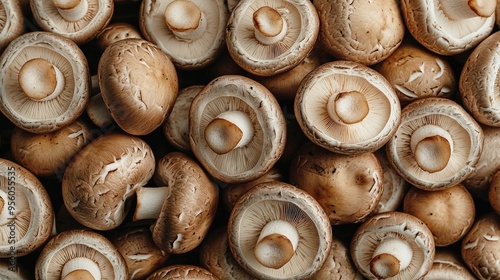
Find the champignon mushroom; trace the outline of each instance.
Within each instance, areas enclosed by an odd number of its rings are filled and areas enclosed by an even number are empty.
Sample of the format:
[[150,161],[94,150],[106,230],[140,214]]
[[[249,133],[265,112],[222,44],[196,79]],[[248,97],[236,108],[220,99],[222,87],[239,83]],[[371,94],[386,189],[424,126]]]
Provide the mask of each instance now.
[[302,81],[295,97],[294,110],[297,121],[308,138],[317,145],[334,152],[345,154],[372,152],[382,147],[394,133],[399,125],[401,110],[399,99],[390,83],[379,73],[365,65],[356,62],[339,60],[325,63],[309,73]]
[[139,12],[139,23],[140,29],[144,37],[155,44],[170,57],[177,68],[184,70],[195,70],[205,68],[215,60],[223,50],[225,45],[225,28],[229,13],[223,0],[210,1],[196,0],[171,0],[163,1],[143,0]]
[[57,130],[75,121],[83,112],[88,102],[90,89],[90,75],[87,60],[83,52],[73,41],[51,32],[36,31],[27,33],[17,37],[10,43],[0,57],[0,62],[2,66],[0,70],[0,111],[17,126],[32,133],[45,133]]
[[236,75],[226,75],[217,78],[206,85],[193,100],[190,108],[189,125],[190,145],[193,153],[203,167],[215,178],[226,183],[235,183],[253,180],[263,175],[273,166],[283,153],[286,140],[286,130],[285,119],[278,102],[269,90],[262,85],[247,77]]
[[496,213],[500,215],[500,171],[497,171],[492,177],[488,193],[488,200],[492,208]]
[[30,274],[31,270],[26,269],[23,265],[19,264],[17,259],[13,259],[12,263],[7,259],[1,259],[0,262],[0,278],[4,280],[29,280],[34,278]]
[[316,42],[320,25],[317,11],[310,0],[280,0],[274,1],[252,0],[240,1],[233,9],[227,22],[226,43],[229,53],[235,62],[248,72],[260,76],[270,76],[284,72],[298,65],[312,50]]
[[287,183],[277,181],[262,183],[254,187],[244,194],[236,203],[230,215],[228,225],[228,237],[230,250],[238,263],[248,272],[255,277],[262,279],[303,279],[311,276],[319,270],[325,262],[331,249],[332,231],[328,217],[318,202],[306,192]]
[[361,224],[352,237],[350,249],[352,258],[354,263],[360,272],[368,279],[418,279],[424,276],[430,269],[433,263],[435,252],[435,246],[433,236],[431,232],[423,222],[417,218],[409,214],[394,211],[394,212],[379,213]]
[[399,1],[391,0],[374,2],[367,0],[346,2],[334,0],[314,0],[313,3],[318,11],[321,25],[318,39],[324,49],[340,60],[348,60],[367,65],[372,65],[386,59],[402,43],[405,32],[405,26],[399,10]]
[[116,125],[112,116],[102,97],[100,90],[99,92],[94,95],[90,97],[88,104],[85,109],[88,117],[89,117],[93,124],[100,128],[108,128]]
[[40,28],[45,31],[55,33],[70,39],[79,45],[82,45],[94,39],[104,27],[106,27],[111,20],[114,10],[114,0],[76,0],[72,1],[56,0],[31,0],[30,4],[33,17]]
[[107,279],[124,280],[128,279],[127,269],[126,264],[122,256],[113,244],[101,234],[88,230],[69,230],[60,233],[54,237],[45,245],[37,259],[35,269],[35,277],[37,280],[82,279]]
[[442,55],[454,55],[462,53],[474,47],[491,33],[495,24],[495,16],[496,0],[477,1],[477,0],[468,1],[430,0],[420,0],[416,1],[404,0],[401,3],[402,14],[408,30],[417,41],[429,50]]
[[121,40],[131,38],[143,39],[142,35],[138,29],[133,25],[129,23],[123,22],[112,22],[105,27],[96,37],[97,44],[102,51],[103,51],[109,46],[115,42]]
[[156,271],[149,276],[146,280],[159,280],[168,279],[175,280],[173,279],[186,280],[194,280],[198,279],[211,280],[219,280],[211,272],[206,269],[196,265],[184,264],[172,264]]
[[482,151],[484,139],[482,128],[459,104],[449,99],[436,97],[429,97],[422,99],[416,100],[409,104],[402,110],[400,126],[386,145],[386,149],[389,160],[397,172],[411,184],[422,189],[431,190],[445,189],[461,182],[474,171]]
[[0,54],[5,49],[7,45],[17,37],[23,34],[25,31],[24,15],[22,7],[21,1],[12,1],[4,0],[0,2]]
[[440,280],[444,279],[467,280],[472,280],[476,279],[474,275],[470,272],[461,259],[460,252],[457,254],[453,251],[441,248],[436,248],[433,264],[431,268],[427,274],[421,279],[426,280]]
[[99,59],[98,68],[99,85],[104,102],[110,111],[115,122],[126,132],[133,135],[145,135],[150,133],[160,126],[171,111],[178,93],[178,77],[175,68],[168,56],[152,43],[143,39],[132,38],[119,40],[107,47]]

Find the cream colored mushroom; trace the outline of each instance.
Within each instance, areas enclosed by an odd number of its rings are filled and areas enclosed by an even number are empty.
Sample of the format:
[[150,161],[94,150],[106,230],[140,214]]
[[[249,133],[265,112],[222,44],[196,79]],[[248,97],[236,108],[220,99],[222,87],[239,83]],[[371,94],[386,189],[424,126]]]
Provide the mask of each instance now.
[[23,7],[21,1],[11,1],[5,0],[0,2],[0,52],[3,52],[7,45],[17,37],[21,35],[26,31],[25,27]]

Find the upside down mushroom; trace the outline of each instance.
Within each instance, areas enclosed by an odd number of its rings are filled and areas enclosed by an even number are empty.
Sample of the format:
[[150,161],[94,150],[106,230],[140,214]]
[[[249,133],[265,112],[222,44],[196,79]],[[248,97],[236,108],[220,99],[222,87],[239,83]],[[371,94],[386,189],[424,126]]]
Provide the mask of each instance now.
[[25,32],[25,28],[24,15],[20,1],[14,1],[4,0],[0,2],[0,52],[2,52],[11,41]]

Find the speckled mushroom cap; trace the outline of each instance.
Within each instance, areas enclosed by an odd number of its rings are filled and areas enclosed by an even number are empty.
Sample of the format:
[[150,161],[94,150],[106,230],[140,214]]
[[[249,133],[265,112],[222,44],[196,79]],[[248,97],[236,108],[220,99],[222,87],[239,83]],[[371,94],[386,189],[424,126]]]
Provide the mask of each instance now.
[[[140,29],[144,37],[155,44],[170,57],[177,68],[185,70],[194,70],[204,68],[213,63],[223,50],[225,46],[225,29],[229,14],[225,1],[221,0],[210,1],[198,0],[183,1],[173,0],[160,1],[148,0],[142,1],[139,13],[139,23]],[[167,24],[166,15],[166,8],[173,3],[181,3],[183,2],[194,4],[194,10],[184,9],[173,10],[176,17],[171,27]],[[192,20],[195,14],[200,17],[194,26],[187,25]]]
[[152,177],[155,167],[155,160],[151,149],[145,141],[137,137],[126,134],[116,133],[110,133],[95,139],[82,149],[70,162],[64,173],[62,180],[62,193],[64,204],[74,219],[83,225],[96,230],[109,230],[118,227],[123,221],[128,211],[126,200],[135,193],[135,189],[146,184]]
[[[493,29],[495,22],[495,17],[494,13],[488,16],[468,15],[464,15],[456,9],[454,13],[451,5],[460,3],[455,1],[437,0],[420,0],[416,1],[408,0],[403,0],[401,3],[402,14],[408,30],[417,41],[429,50],[442,55],[454,55],[462,53],[474,47],[485,38],[486,38]],[[481,2],[482,1],[460,1],[465,4],[470,3]],[[450,6],[449,13],[442,6]],[[490,3],[496,1],[489,1]]]
[[[249,73],[261,76],[269,76],[281,73],[292,68],[300,63],[312,51],[317,39],[320,25],[317,11],[311,1],[305,0],[279,0],[275,1],[253,0],[242,0],[233,9],[227,23],[226,42],[229,52],[234,61]],[[272,11],[268,15],[260,17],[256,13],[264,7],[266,12]],[[280,30],[274,30],[281,26]]]
[[476,279],[474,275],[468,269],[463,262],[460,255],[460,250],[457,254],[455,251],[440,248],[436,248],[435,256],[433,264],[431,268],[427,274],[421,279],[426,280],[432,280],[453,279],[468,280],[472,280]]
[[[128,279],[127,268],[123,257],[112,243],[101,234],[88,230],[68,230],[58,234],[54,237],[45,245],[37,259],[35,269],[36,279],[41,279],[54,280],[63,279],[62,275],[65,269],[71,268],[70,261],[77,258],[84,258],[89,259],[92,263],[98,267],[100,279],[107,279],[124,280]],[[89,266],[81,268],[89,269]]]
[[0,257],[5,258],[9,258],[12,253],[12,241],[15,241],[15,256],[19,257],[27,255],[33,252],[42,246],[50,237],[53,228],[54,218],[54,212],[49,195],[39,179],[29,171],[16,163],[6,159],[0,158],[0,229],[1,227]]
[[[90,75],[87,60],[83,52],[73,41],[51,32],[37,31],[20,35],[10,43],[0,57],[0,62],[2,66],[0,70],[0,111],[17,126],[33,133],[43,133],[55,131],[75,121],[83,112],[88,102],[90,89]],[[33,93],[40,93],[38,86],[44,87],[47,75],[40,70],[38,75],[34,75],[38,72],[25,71],[21,72],[22,68],[37,71],[36,67],[30,67],[29,62],[37,58],[41,58],[50,65],[52,70],[62,75],[55,75],[62,78],[64,82],[53,82],[60,87],[45,98],[31,97]],[[20,86],[19,79],[32,84],[34,90],[29,90],[29,94]]]
[[402,41],[405,33],[405,26],[399,8],[399,1],[391,0],[374,2],[366,0],[352,1],[348,3],[344,1],[332,0],[314,0],[313,2],[318,11],[321,25],[318,39],[324,49],[330,53],[338,59],[353,61],[367,65],[372,65],[386,59],[391,53],[395,51]]
[[77,44],[82,45],[94,39],[99,33],[111,20],[114,10],[114,0],[108,0],[66,1],[62,1],[50,0],[30,0],[31,11],[36,22],[42,30],[55,33],[72,40]]
[[372,152],[383,146],[395,132],[400,121],[401,108],[399,100],[391,84],[379,73],[365,65],[356,62],[339,60],[325,63],[309,73],[302,81],[296,94],[294,102],[294,110],[297,120],[305,135],[314,143],[330,151],[345,154]]
[[167,279],[192,280],[199,279],[210,280],[218,280],[218,278],[205,268],[199,266],[187,264],[172,264],[156,271],[149,276],[146,280],[162,280]]
[[99,59],[98,68],[99,85],[103,99],[116,123],[126,132],[133,135],[145,135],[150,133],[160,126],[171,111],[178,93],[178,76],[173,64],[167,55],[152,43],[143,39],[131,38],[118,41],[107,47]]
[[[248,181],[258,178],[268,171],[278,160],[283,153],[286,140],[286,130],[285,119],[279,104],[273,95],[262,85],[247,77],[236,75],[225,75],[214,79],[201,90],[193,100],[190,109],[190,145],[193,153],[200,163],[213,177],[227,183],[234,183]],[[240,140],[237,146],[225,153],[210,147],[206,135],[207,127],[215,120],[220,120],[222,112],[226,115],[226,111],[238,113],[238,121],[245,123],[245,129],[241,128],[245,140]],[[216,142],[213,146],[226,144],[227,134],[220,134],[220,138],[216,137],[209,143]],[[229,132],[222,129],[221,133]]]
[[24,17],[20,1],[16,1],[2,0],[0,3],[0,52],[3,51],[8,44],[17,37],[21,35],[25,32],[25,26]]
[[402,110],[400,127],[386,145],[386,149],[389,160],[397,172],[411,184],[422,189],[433,190],[443,189],[460,183],[470,175],[475,169],[483,150],[484,135],[481,127],[458,103],[446,98],[431,97],[413,101]]
[[498,261],[500,253],[500,218],[495,212],[488,212],[477,218],[474,224],[462,241],[461,248],[461,255],[463,260],[467,266],[475,275],[479,279],[496,279],[500,273],[500,265]]

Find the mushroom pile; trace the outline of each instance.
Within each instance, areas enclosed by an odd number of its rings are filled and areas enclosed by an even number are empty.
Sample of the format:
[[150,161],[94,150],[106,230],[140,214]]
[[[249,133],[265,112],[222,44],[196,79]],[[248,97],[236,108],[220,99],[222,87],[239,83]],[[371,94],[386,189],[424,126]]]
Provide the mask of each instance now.
[[212,0],[29,0],[0,1],[0,279],[352,279],[500,279],[500,59],[500,4],[495,0]]

